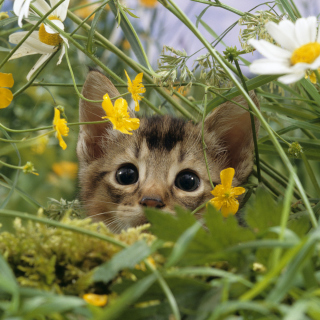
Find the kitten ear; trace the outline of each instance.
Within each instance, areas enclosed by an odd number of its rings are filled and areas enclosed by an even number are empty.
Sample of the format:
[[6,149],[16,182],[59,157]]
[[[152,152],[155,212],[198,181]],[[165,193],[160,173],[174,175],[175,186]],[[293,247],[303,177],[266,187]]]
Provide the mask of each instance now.
[[[229,167],[233,167],[235,170],[235,176],[240,183],[244,181],[252,171],[254,146],[250,115],[249,112],[231,102],[225,102],[208,115],[205,121],[205,131],[208,138],[208,144],[212,141],[217,141],[221,151],[222,169]],[[233,100],[245,107],[248,108],[248,104],[243,96],[238,96]],[[259,106],[259,102],[254,92],[250,91],[249,95],[258,108]],[[260,124],[259,120],[255,116],[255,121],[256,135],[258,135]]]
[[[110,121],[106,123],[81,125],[78,139],[77,150],[78,157],[80,161],[90,162],[90,161],[98,158],[102,155],[103,151],[101,147],[101,141],[103,136],[110,130],[112,130],[112,125]],[[97,70],[93,70],[88,73],[87,77],[82,90],[82,95],[86,98],[92,100],[103,100],[103,97],[107,92],[111,98],[121,95],[109,79]],[[79,106],[79,121],[81,122],[102,121],[102,117],[106,115],[102,107],[101,103],[93,103],[81,99]]]

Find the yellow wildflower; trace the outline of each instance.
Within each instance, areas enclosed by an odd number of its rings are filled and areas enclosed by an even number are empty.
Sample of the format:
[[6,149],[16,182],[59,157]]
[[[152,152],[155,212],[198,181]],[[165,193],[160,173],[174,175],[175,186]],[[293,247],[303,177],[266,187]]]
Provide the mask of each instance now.
[[125,134],[133,134],[130,131],[138,129],[140,124],[140,120],[136,118],[131,118],[127,110],[128,106],[127,101],[122,98],[116,99],[114,106],[113,105],[110,98],[108,94],[105,94],[103,98],[102,106],[105,112],[106,112],[106,116],[101,118],[105,119],[109,119],[113,125],[113,129],[119,130],[121,132]]
[[49,140],[48,136],[42,136],[37,140],[37,144],[34,145],[31,149],[34,153],[41,154],[43,154],[49,141]]
[[140,95],[140,94],[145,93],[146,90],[141,82],[142,82],[143,73],[139,73],[133,81],[132,82],[125,69],[125,73],[127,77],[128,81],[128,90],[131,94],[133,99],[135,102],[135,111],[139,111],[139,102],[142,98]]
[[223,216],[226,217],[232,214],[234,215],[238,210],[239,206],[239,201],[235,198],[245,192],[245,189],[241,187],[232,187],[232,181],[235,171],[233,168],[228,168],[221,171],[220,176],[221,180],[221,184],[217,185],[211,192],[215,197],[209,201],[217,210],[221,210]]
[[14,82],[14,81],[13,77],[11,73],[10,74],[4,73],[0,73],[0,109],[5,108],[10,105],[11,101],[13,100],[13,96],[12,92],[8,89],[6,88],[10,88],[13,86]]
[[78,164],[74,162],[64,161],[62,161],[58,163],[54,163],[52,166],[52,169],[57,175],[61,177],[65,177],[71,179],[75,179],[77,175],[78,169]]
[[60,116],[60,112],[56,107],[55,110],[54,118],[53,122],[53,126],[56,131],[56,137],[58,138],[59,142],[59,144],[64,151],[67,147],[67,146],[62,137],[63,136],[68,136],[69,129],[67,126],[67,122],[65,119],[61,119]]
[[146,7],[152,8],[156,6],[157,4],[157,0],[140,0],[141,5],[142,5]]
[[[317,80],[315,72],[311,71],[308,72],[308,70],[305,75],[305,79],[308,79],[309,76],[309,78],[311,82],[311,83],[316,84],[317,82]],[[318,68],[317,71],[320,72],[320,68]]]
[[5,19],[9,18],[9,16],[7,12],[0,12],[0,21]]
[[39,174],[35,172],[35,169],[33,163],[28,161],[23,167],[23,172],[26,173],[31,173],[38,176]]
[[90,293],[83,295],[83,299],[90,304],[95,306],[102,307],[106,305],[108,300],[108,296],[106,295],[101,295]]

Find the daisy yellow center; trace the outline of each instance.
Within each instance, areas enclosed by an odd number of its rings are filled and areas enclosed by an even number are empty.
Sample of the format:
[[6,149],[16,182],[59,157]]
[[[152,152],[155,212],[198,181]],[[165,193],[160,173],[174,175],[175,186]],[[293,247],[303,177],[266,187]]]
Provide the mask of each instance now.
[[311,42],[300,47],[295,50],[294,51],[291,57],[291,64],[294,65],[298,63],[310,63],[314,62],[314,60],[320,56],[320,43],[316,42]]
[[[59,34],[60,33],[51,34],[46,32],[44,24],[41,24],[40,28],[39,29],[39,40],[44,43],[48,45],[55,46],[57,46],[63,41]],[[54,16],[51,16],[47,19],[52,20],[59,20],[58,17]]]

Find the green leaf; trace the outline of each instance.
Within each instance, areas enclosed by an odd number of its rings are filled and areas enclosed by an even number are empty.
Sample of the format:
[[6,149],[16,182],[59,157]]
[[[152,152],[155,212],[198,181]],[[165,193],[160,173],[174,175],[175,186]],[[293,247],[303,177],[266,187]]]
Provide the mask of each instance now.
[[0,28],[5,26],[9,24],[17,21],[18,19],[18,17],[16,16],[12,17],[10,17],[6,19],[0,21]]
[[100,281],[106,283],[113,279],[118,273],[120,271],[126,268],[134,268],[137,263],[141,262],[145,258],[150,255],[151,251],[147,244],[144,240],[141,240],[136,242],[131,246],[122,250],[118,253],[109,261],[103,264],[96,269],[93,275],[93,281],[97,282]]
[[303,87],[314,100],[317,104],[319,107],[320,105],[320,96],[318,92],[312,83],[306,79],[304,79],[300,80],[300,82]]
[[271,227],[280,225],[282,205],[276,204],[269,192],[263,187],[258,187],[256,191],[256,196],[255,200],[252,204],[248,204],[246,208],[245,220],[248,225],[255,233],[260,234],[265,232]]
[[86,47],[88,52],[91,54],[95,53],[94,52],[93,47],[93,43],[94,35],[96,30],[97,24],[99,20],[102,13],[105,9],[106,4],[110,1],[108,0],[104,2],[103,3],[98,11],[95,13],[88,36],[87,45]]
[[[272,81],[273,81],[278,78],[278,75],[261,75],[247,81],[246,82],[247,87],[249,91],[257,88]],[[220,97],[216,97],[208,103],[207,108],[207,114],[213,109],[221,104],[227,100]],[[229,99],[232,99],[237,96],[240,95],[240,91],[235,87],[232,88],[232,89],[222,95]]]
[[205,218],[206,224],[210,232],[211,238],[217,242],[220,249],[224,249],[229,247],[240,242],[246,242],[255,239],[254,235],[252,231],[239,225],[237,218],[233,214],[226,218],[223,217],[220,211],[216,210],[213,206],[209,205],[207,213],[205,214]]
[[118,14],[118,21],[120,21],[120,26],[126,38],[129,42],[132,49],[140,64],[141,64],[147,68],[147,64],[139,44],[133,32],[129,23],[126,19],[126,17],[119,11],[121,10],[118,11],[113,1],[110,1],[109,4],[111,10],[114,14],[116,17]]
[[292,287],[294,283],[292,281],[302,268],[308,261],[310,259],[313,252],[315,243],[320,240],[319,235],[319,227],[308,237],[306,242],[298,252],[288,264],[283,272],[277,280],[275,287],[271,290],[266,299],[267,302],[272,302],[276,303],[280,302]]
[[34,316],[45,315],[49,315],[55,313],[63,313],[85,305],[87,303],[82,299],[78,297],[66,296],[60,296],[56,295],[50,297],[36,296],[30,299],[29,298],[25,304],[24,303],[22,308],[21,313],[25,314],[25,318],[31,318],[31,320]]
[[151,274],[136,283],[129,288],[117,299],[115,303],[111,305],[104,308],[103,312],[101,312],[99,316],[95,317],[95,320],[105,320],[120,319],[119,316],[133,303],[148,290],[149,287],[155,282],[156,278],[156,274]]
[[175,244],[171,254],[168,259],[166,264],[165,267],[168,268],[176,264],[186,252],[188,248],[190,243],[194,238],[201,227],[202,227],[200,223],[196,222],[196,223],[185,231],[178,240]]
[[203,9],[199,15],[198,17],[197,15],[196,26],[198,29],[199,23],[200,22],[202,18],[205,13],[211,6],[208,6],[204,9]]

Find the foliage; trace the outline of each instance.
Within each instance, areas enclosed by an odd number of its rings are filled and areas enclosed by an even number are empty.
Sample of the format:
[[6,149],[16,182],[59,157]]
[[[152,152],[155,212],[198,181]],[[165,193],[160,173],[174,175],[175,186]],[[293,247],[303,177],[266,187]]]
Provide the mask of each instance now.
[[[280,221],[284,208],[282,201],[275,202],[264,188],[259,188],[257,196],[242,213],[247,226],[239,226],[236,216],[225,218],[210,205],[204,215],[205,230],[191,213],[177,208],[175,215],[148,208],[146,214],[151,224],[150,233],[143,232],[148,226],[127,230],[118,235],[111,234],[103,224],[92,223],[88,220],[70,219],[66,214],[56,228],[46,226],[53,220],[36,221],[41,215],[24,225],[18,217],[14,223],[15,233],[4,232],[0,233],[0,251],[7,262],[1,258],[0,278],[6,281],[1,282],[0,309],[4,318],[15,316],[25,319],[35,315],[45,315],[54,320],[63,315],[70,319],[81,314],[86,318],[129,319],[168,319],[172,313],[166,294],[156,280],[160,273],[170,289],[184,319],[220,319],[233,315],[253,319],[283,319],[290,316],[295,309],[306,319],[317,319],[319,298],[317,287],[320,261],[317,248],[320,238],[318,229],[310,231],[311,225],[305,217],[289,217],[288,227],[283,230],[285,237],[281,239]],[[102,308],[90,306],[80,298],[89,291],[98,294],[108,294],[108,305]],[[97,235],[105,235],[120,242],[125,247],[121,250],[116,244],[87,235],[87,230]],[[77,231],[67,230],[66,227],[78,227]],[[52,307],[59,303],[59,310]],[[33,216],[24,216],[24,220]]]
[[[69,46],[53,47],[51,57],[27,81],[26,76],[39,58],[32,55],[9,61],[16,47],[8,41],[10,35],[20,30],[8,2],[0,0],[0,29],[0,73],[12,73],[14,79],[13,100],[9,106],[0,110],[0,223],[0,319],[185,319],[189,320],[222,319],[319,319],[319,218],[320,214],[319,153],[320,78],[318,70],[307,70],[305,78],[289,86],[277,81],[278,75],[264,75],[247,78],[244,70],[250,63],[245,51],[253,51],[248,42],[253,37],[275,43],[264,25],[269,21],[277,22],[288,19],[294,22],[302,16],[293,0],[277,0],[276,4],[266,3],[265,11],[257,7],[245,13],[220,1],[193,0],[202,10],[194,23],[173,0],[135,1],[134,8],[130,8],[122,1],[71,2],[62,30],[40,13],[29,18],[39,26],[23,21],[23,31],[32,32],[44,22],[58,38],[62,36],[68,40]],[[77,198],[75,149],[78,131],[78,100],[83,98],[79,90],[87,72],[85,65],[100,69],[111,78],[123,96],[129,93],[125,69],[132,80],[139,74],[139,88],[133,88],[136,102],[140,101],[141,114],[148,115],[169,113],[196,122],[222,103],[243,94],[252,114],[258,118],[262,126],[255,148],[255,165],[252,176],[244,187],[247,191],[236,216],[223,217],[214,207],[202,205],[203,219],[196,220],[193,214],[180,208],[173,214],[148,209],[145,213],[151,225],[128,230],[114,236],[104,225],[83,220],[82,204]],[[182,30],[183,39],[174,43],[163,43],[161,35],[170,13]],[[235,13],[239,19],[220,35],[215,32],[212,15],[223,11]],[[53,120],[55,110],[59,110],[61,120],[70,130],[63,130],[66,150],[60,149]],[[233,43],[228,47],[224,38],[237,24],[241,25],[240,41],[241,51]],[[109,296],[105,307],[92,306],[82,298],[85,293]],[[201,47],[193,50],[179,46],[191,34]],[[254,89],[260,102],[260,111],[247,94]],[[67,51],[60,64],[56,65],[60,53],[63,49]],[[151,63],[159,58],[158,71]],[[150,15],[147,29],[142,25]],[[153,54],[159,46],[163,53]],[[161,22],[161,12],[166,12]],[[172,30],[164,30],[171,36]],[[219,46],[227,47],[224,52]]]

